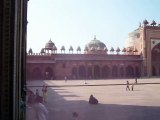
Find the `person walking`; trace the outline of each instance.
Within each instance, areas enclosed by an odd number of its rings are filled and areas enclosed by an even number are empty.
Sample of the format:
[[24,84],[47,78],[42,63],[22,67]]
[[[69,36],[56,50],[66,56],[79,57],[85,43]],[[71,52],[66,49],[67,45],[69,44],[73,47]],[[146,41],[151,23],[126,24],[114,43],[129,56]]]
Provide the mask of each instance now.
[[42,90],[42,92],[43,102],[47,102],[47,93],[48,89],[47,91],[47,86],[43,85]]
[[36,98],[38,98],[40,96],[39,91],[37,88],[35,94]]
[[135,84],[137,84],[137,76],[135,79]]
[[130,91],[129,85],[129,81],[127,81],[126,87],[126,91],[129,90]]
[[131,89],[133,92],[134,88],[134,83],[132,83]]

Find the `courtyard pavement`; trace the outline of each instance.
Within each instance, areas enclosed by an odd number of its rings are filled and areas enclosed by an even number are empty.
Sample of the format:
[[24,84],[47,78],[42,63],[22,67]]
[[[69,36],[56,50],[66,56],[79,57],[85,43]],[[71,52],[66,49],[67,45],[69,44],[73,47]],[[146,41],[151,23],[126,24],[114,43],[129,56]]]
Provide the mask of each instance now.
[[[138,79],[138,84],[134,86],[134,91],[126,91],[126,82],[127,80],[131,83],[134,83],[134,79],[123,79],[95,80],[67,80],[67,83],[63,80],[51,80],[37,81],[39,80],[31,81],[27,81],[28,88],[34,92],[37,88],[41,94],[42,85],[48,85],[48,98],[47,103],[43,103],[47,108],[49,112],[48,116],[48,120],[75,120],[72,115],[73,111],[78,113],[78,120],[160,120],[160,78],[153,78],[147,79],[143,79]],[[35,120],[33,117],[34,111],[33,107],[26,107],[26,116],[27,120]],[[89,96],[92,94],[98,99],[99,103],[98,105],[92,105],[88,104]]]

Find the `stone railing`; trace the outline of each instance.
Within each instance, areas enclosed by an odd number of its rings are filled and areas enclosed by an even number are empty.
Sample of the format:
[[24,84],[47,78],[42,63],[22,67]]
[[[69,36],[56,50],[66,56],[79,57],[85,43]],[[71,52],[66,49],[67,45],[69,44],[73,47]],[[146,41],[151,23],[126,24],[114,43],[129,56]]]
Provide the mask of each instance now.
[[[84,53],[86,52],[82,53],[79,53],[75,52],[77,53],[71,52],[73,53],[69,52],[62,52],[64,53],[58,52],[60,53],[27,53],[27,56],[50,56],[54,54],[91,54],[89,53]],[[115,55],[140,55],[139,52],[107,52],[105,53],[102,54]],[[95,53],[90,53],[93,54],[97,54]]]

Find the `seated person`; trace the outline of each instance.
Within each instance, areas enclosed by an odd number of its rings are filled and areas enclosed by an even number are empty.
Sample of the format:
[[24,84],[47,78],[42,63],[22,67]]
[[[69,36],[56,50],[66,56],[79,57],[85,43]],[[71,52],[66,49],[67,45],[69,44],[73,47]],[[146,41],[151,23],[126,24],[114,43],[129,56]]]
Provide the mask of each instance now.
[[89,103],[92,104],[98,104],[98,100],[94,97],[93,96],[92,94],[89,99]]

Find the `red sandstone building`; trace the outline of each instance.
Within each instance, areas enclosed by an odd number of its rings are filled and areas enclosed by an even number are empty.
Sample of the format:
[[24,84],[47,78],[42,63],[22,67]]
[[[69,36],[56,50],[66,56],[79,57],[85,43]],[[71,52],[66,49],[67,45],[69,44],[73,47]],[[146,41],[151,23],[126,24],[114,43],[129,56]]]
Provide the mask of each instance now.
[[97,79],[120,78],[124,78],[145,77],[160,76],[160,25],[156,25],[156,23],[154,20],[150,25],[147,20],[144,20],[142,26],[140,25],[137,29],[130,33],[128,35],[126,47],[121,50],[118,48],[114,48],[108,49],[105,44],[95,38],[86,44],[83,55],[81,52],[81,48],[77,46],[77,54],[73,53],[72,45],[69,49],[69,53],[65,53],[65,48],[63,45],[61,48],[61,53],[57,53],[57,49],[55,44],[50,40],[41,51],[40,53],[33,53],[31,48],[27,54],[27,80],[42,80],[47,79],[51,80],[58,79],[64,79],[65,76],[69,79]]

